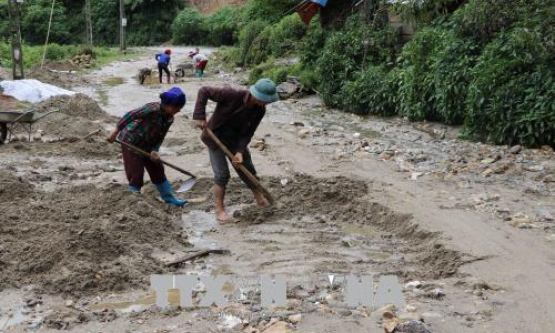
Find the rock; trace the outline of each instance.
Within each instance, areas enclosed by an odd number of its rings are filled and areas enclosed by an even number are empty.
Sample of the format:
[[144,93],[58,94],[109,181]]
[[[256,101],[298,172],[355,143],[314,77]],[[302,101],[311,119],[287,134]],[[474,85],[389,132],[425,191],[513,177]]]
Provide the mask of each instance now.
[[544,208],[540,208],[538,211],[538,217],[543,221],[553,221],[554,219],[554,218],[550,211]]
[[525,167],[526,170],[533,172],[540,172],[544,170],[544,167],[541,165],[533,165]]
[[288,179],[281,179],[280,182],[282,186],[286,186],[288,183]]
[[294,324],[295,324],[299,323],[302,319],[302,314],[294,314],[296,315],[291,315],[288,317],[288,321]]
[[403,172],[411,172],[414,170],[414,166],[412,163],[405,161],[399,161],[397,165],[398,167],[398,171]]
[[484,159],[480,162],[483,164],[491,164],[495,162],[496,160],[493,158],[488,158]]
[[417,310],[416,306],[410,305],[406,305],[405,310],[406,311],[410,313],[413,313],[417,311]]
[[281,82],[277,87],[277,91],[281,99],[287,99],[291,97],[297,92],[299,87],[297,84],[289,82]]
[[529,228],[532,221],[531,220],[529,216],[521,212],[514,215],[514,216],[509,219],[509,225],[513,226],[514,227],[522,229]]
[[519,145],[514,145],[516,146],[511,147],[509,150],[510,153],[514,154],[518,154],[522,149],[523,148]]
[[551,234],[547,236],[546,235],[546,239],[551,242],[555,242],[555,234]]
[[423,172],[412,172],[411,176],[411,180],[416,180],[424,174]]
[[226,314],[227,315],[223,315],[220,326],[223,328],[230,329],[228,330],[236,331],[242,329],[243,325],[243,323],[241,319],[235,316]]
[[405,283],[404,289],[407,290],[411,290],[418,289],[422,287],[422,282],[418,281],[411,281],[406,284]]
[[434,289],[428,293],[428,296],[435,299],[440,299],[444,297],[445,296],[445,292],[442,290],[438,288],[436,288]]
[[554,151],[552,147],[548,145],[545,145],[541,146],[541,149],[546,152],[551,153]]
[[65,306],[68,307],[72,307],[74,305],[74,301],[72,300],[68,300],[65,302]]
[[495,173],[493,169],[489,168],[485,170],[481,173],[485,176],[490,176],[490,175]]
[[66,165],[60,165],[59,167],[58,165],[58,170],[61,171],[74,171],[74,168],[72,166]]
[[306,125],[302,122],[291,122],[290,124],[294,126],[300,127],[304,127]]
[[378,159],[383,160],[387,160],[391,159],[394,155],[394,152],[390,151],[383,151],[378,157]]
[[405,333],[431,333],[424,324],[420,321],[409,321],[398,325],[396,332]]
[[357,132],[356,131],[353,135],[354,138],[360,138],[361,134]]
[[307,135],[310,134],[310,130],[305,128],[304,128],[300,130],[299,129],[298,133],[301,138],[306,138]]
[[542,182],[546,183],[550,183],[554,182],[554,176],[552,174],[548,174],[550,175],[546,175],[543,179]]
[[255,149],[259,151],[263,151],[265,149],[266,145],[265,141],[263,140],[255,140],[251,146]]
[[287,309],[290,310],[298,309],[302,307],[302,301],[299,299],[291,299],[287,300]]
[[394,315],[392,312],[387,311],[383,313],[383,323],[382,327],[383,327],[386,333],[390,333],[394,332],[399,323],[399,321]]
[[433,312],[425,312],[421,314],[421,318],[422,318],[424,322],[428,322],[442,319],[443,317],[441,314]]
[[283,321],[278,321],[273,324],[262,331],[264,333],[288,333],[292,331],[288,323],[287,323]]
[[404,312],[401,312],[397,313],[397,320],[398,318],[399,322],[403,322],[415,320],[417,321],[421,319],[420,315],[416,313]]

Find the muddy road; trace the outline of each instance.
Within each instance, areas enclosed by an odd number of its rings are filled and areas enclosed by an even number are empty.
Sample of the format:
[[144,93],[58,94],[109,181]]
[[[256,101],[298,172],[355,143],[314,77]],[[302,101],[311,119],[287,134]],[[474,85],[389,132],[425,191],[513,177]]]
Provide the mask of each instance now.
[[[277,206],[260,210],[234,174],[226,201],[236,221],[222,226],[214,220],[208,154],[190,120],[197,90],[204,85],[238,85],[245,73],[230,74],[210,68],[204,80],[187,76],[175,84],[187,93],[187,104],[176,120],[161,150],[162,157],[200,176],[194,190],[181,195],[192,203],[181,210],[161,204],[148,182],[140,196],[123,193],[126,184],[118,148],[103,141],[121,114],[155,99],[169,84],[139,85],[136,78],[140,68],[152,67],[151,49],[142,49],[134,60],[110,64],[103,69],[69,80],[82,95],[43,103],[44,109],[62,105],[65,111],[38,126],[32,142],[12,142],[0,147],[0,331],[85,332],[383,332],[390,312],[399,323],[398,332],[424,332],[405,323],[415,320],[423,321],[430,332],[549,332],[555,325],[555,196],[555,155],[549,148],[529,149],[485,145],[457,140],[457,129],[427,123],[411,124],[402,119],[364,118],[327,109],[317,96],[287,99],[269,106],[267,115],[254,138],[253,160],[263,181],[278,201]],[[238,278],[223,288],[233,301],[229,307],[182,309],[177,307],[179,294],[169,291],[170,309],[157,309],[149,284],[150,274],[225,274]],[[397,275],[407,306],[399,309],[351,307],[346,303],[342,276],[353,274]],[[255,281],[261,274],[284,274],[287,278],[288,299],[286,308],[261,308],[260,287]],[[202,249],[228,249],[230,254],[214,254],[174,267],[165,267],[167,261]],[[167,168],[168,178],[176,185],[187,177]],[[176,48],[173,59],[185,61],[188,48]],[[195,303],[207,292],[201,285],[193,293]],[[333,286],[326,281],[329,274],[339,276]]]

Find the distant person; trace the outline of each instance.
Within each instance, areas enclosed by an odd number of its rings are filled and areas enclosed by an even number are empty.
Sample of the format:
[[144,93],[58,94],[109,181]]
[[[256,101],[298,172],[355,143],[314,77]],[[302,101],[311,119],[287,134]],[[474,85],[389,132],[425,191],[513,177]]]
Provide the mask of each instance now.
[[155,59],[156,59],[158,63],[159,79],[160,84],[162,83],[162,79],[163,73],[161,72],[165,72],[167,76],[167,83],[170,84],[171,82],[171,75],[168,67],[170,63],[171,59],[171,51],[172,50],[168,49],[163,52],[164,53],[159,53],[155,55]]
[[193,59],[196,71],[196,76],[202,78],[203,78],[204,74],[204,71],[209,60],[207,55],[200,52],[200,49],[197,47],[194,52],[189,52],[189,56]]
[[[218,138],[234,155],[232,161],[233,165],[242,164],[256,177],[256,171],[252,161],[248,146],[266,111],[266,105],[278,100],[275,83],[268,79],[261,79],[247,90],[239,90],[228,87],[212,87],[204,86],[199,90],[193,115],[196,124],[200,129],[210,128]],[[214,184],[213,189],[216,207],[216,218],[223,223],[229,220],[224,205],[225,190],[230,178],[230,173],[225,153],[214,143],[204,130],[200,138],[208,147],[210,160],[214,175]],[[258,205],[263,206],[268,205],[262,193],[244,174],[238,171],[239,176],[251,190]],[[206,120],[206,107],[209,99],[217,103],[211,119]]]
[[151,154],[150,159],[142,156],[123,146],[122,151],[125,172],[129,183],[128,192],[140,193],[143,185],[144,169],[148,171],[151,181],[156,187],[161,197],[166,203],[175,205],[180,207],[186,204],[187,200],[182,200],[174,196],[173,190],[165,175],[163,164],[159,162],[160,157],[158,151],[168,131],[174,120],[174,116],[182,109],[186,102],[186,97],[181,89],[175,87],[159,95],[162,102],[149,103],[139,108],[133,110],[124,115],[118,123],[116,128],[107,140],[112,143],[117,140],[130,144]]

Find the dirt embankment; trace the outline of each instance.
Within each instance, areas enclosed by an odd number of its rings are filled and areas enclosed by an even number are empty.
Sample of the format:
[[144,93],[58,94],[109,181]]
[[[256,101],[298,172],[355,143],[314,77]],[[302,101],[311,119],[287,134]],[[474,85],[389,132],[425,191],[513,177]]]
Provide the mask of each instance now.
[[192,5],[196,8],[203,13],[210,13],[215,11],[224,6],[229,5],[233,5],[233,6],[245,4],[248,0],[191,0],[190,3]]
[[162,271],[162,264],[151,257],[152,250],[159,248],[164,249],[180,242],[178,221],[179,217],[166,210],[166,205],[159,202],[152,196],[138,196],[125,193],[122,186],[114,185],[104,189],[99,189],[92,186],[80,186],[54,193],[45,193],[34,190],[32,185],[10,174],[2,173],[0,177],[1,184],[0,203],[3,208],[0,220],[0,288],[19,287],[29,284],[37,285],[44,293],[81,295],[101,291],[116,291],[148,285],[149,274]]
[[12,141],[26,141],[21,143],[15,142],[2,146],[3,152],[8,153],[16,152],[43,155],[65,155],[69,154],[84,158],[108,158],[117,156],[118,147],[106,144],[105,139],[108,135],[108,126],[114,126],[117,120],[109,115],[91,98],[83,94],[76,94],[72,96],[58,96],[37,104],[33,108],[40,114],[52,111],[57,111],[41,119],[33,125],[33,131],[31,135],[32,142],[27,142],[27,133],[17,131],[16,136],[12,137]]

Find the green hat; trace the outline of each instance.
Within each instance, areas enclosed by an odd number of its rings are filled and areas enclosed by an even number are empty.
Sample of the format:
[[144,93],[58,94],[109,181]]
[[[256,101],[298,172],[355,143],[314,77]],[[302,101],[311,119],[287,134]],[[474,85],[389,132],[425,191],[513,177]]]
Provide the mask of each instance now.
[[275,83],[273,81],[266,78],[258,80],[255,84],[251,86],[249,90],[252,96],[256,99],[262,102],[269,103],[275,102],[275,101],[279,100]]

